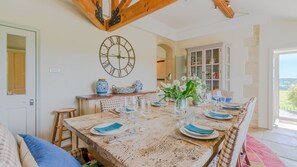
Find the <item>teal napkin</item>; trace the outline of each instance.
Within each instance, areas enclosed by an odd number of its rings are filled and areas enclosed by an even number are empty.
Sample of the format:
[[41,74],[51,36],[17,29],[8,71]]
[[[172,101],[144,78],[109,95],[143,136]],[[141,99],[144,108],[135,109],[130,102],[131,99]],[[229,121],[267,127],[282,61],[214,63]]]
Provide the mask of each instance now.
[[189,124],[184,127],[184,128],[192,132],[202,134],[211,134],[215,131],[213,130],[203,129],[191,124]]
[[217,117],[226,118],[230,116],[230,114],[222,113],[218,113],[210,111],[211,112],[208,112],[209,115],[213,117]]
[[224,104],[224,106],[229,107],[240,107],[240,105],[227,104]]
[[128,112],[136,111],[132,108],[126,107],[125,111]]
[[120,129],[123,125],[119,123],[114,123],[105,127],[95,128],[94,127],[95,130],[101,133],[104,133],[119,129],[119,127]]
[[160,107],[163,103],[159,101],[155,101],[157,102],[153,102],[152,105]]
[[241,107],[242,106],[236,105],[234,105],[224,104],[223,108],[234,109],[240,109]]

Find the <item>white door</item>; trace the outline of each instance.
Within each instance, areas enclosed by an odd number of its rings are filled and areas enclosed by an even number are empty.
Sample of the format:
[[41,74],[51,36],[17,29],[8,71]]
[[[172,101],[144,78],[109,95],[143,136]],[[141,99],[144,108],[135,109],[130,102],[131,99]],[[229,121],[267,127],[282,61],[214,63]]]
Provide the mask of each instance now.
[[279,53],[274,53],[272,65],[272,74],[273,82],[272,87],[273,97],[272,95],[273,112],[272,119],[273,117],[272,125],[268,126],[271,128],[275,125],[277,125],[277,122],[279,118],[279,55],[280,57]]
[[3,25],[0,25],[0,96],[0,123],[6,126],[15,135],[20,133],[24,133],[36,135],[36,109],[35,105],[36,97],[36,49],[35,32],[7,26]]

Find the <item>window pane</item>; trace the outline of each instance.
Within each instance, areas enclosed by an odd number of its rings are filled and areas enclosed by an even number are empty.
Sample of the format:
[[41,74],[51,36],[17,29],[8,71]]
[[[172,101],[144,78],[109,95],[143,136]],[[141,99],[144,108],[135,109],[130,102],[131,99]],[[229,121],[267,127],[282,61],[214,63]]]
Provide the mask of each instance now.
[[7,37],[7,66],[8,70],[7,75],[7,94],[10,95],[16,95],[25,94],[26,92],[26,84],[25,86],[26,80],[26,70],[25,72],[26,66],[26,38],[21,36],[14,35],[8,34]]

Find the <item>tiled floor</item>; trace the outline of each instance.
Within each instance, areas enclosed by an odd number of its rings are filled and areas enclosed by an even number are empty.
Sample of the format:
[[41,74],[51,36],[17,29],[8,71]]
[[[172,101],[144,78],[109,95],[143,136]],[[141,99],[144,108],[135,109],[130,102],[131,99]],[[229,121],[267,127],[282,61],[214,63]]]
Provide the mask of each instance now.
[[254,137],[255,137],[268,147],[279,156],[282,161],[288,166],[286,167],[297,167],[297,126],[291,125],[290,126],[283,124],[280,123],[278,127],[277,127],[272,130],[262,129],[256,128],[258,129],[250,129],[248,133]]

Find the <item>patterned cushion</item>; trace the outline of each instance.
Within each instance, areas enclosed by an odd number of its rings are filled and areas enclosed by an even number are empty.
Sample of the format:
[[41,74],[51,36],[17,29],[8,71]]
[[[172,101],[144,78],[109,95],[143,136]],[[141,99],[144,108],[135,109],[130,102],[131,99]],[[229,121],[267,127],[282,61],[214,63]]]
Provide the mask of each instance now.
[[0,167],[19,167],[21,166],[19,158],[17,144],[15,139],[11,133],[7,128],[0,124]]
[[87,148],[79,148],[69,151],[67,151],[81,163],[79,164],[84,164],[90,161],[91,161],[89,157]]
[[124,97],[120,96],[121,97],[113,97],[109,99],[107,99],[101,100],[101,110],[102,112],[106,112],[116,109],[120,109],[124,102]]
[[72,156],[69,153],[62,149],[46,141],[31,135],[26,135],[20,134],[20,137],[22,137],[24,141],[23,143],[27,145],[27,152],[25,148],[24,149],[21,153],[22,153],[21,157],[25,159],[30,157],[22,154],[26,153],[25,154],[30,152],[36,162],[35,163],[29,162],[33,165],[39,164],[36,166],[49,167],[81,167],[81,164]]

